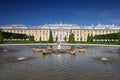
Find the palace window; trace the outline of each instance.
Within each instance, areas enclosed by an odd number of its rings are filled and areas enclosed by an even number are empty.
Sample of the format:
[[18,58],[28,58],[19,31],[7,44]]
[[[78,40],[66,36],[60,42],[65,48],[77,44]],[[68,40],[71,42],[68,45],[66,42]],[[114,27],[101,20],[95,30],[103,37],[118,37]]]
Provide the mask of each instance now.
[[108,31],[105,32],[108,33]]
[[104,31],[101,32],[104,34]]
[[84,36],[86,36],[86,33],[84,33]]
[[86,38],[84,38],[84,41],[86,41]]
[[34,36],[34,33],[32,33],[32,36]]
[[36,35],[37,37],[37,32]]
[[45,35],[45,31],[43,31],[43,35]]
[[48,35],[48,31],[46,31],[46,35]]
[[36,39],[37,41],[37,38]]

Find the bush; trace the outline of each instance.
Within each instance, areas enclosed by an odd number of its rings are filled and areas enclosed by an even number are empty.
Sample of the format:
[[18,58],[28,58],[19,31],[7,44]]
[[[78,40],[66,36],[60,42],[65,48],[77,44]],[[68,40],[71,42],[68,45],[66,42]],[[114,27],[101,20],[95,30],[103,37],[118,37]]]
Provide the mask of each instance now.
[[117,38],[118,36],[118,45],[120,45],[120,33],[119,31]]
[[53,40],[52,31],[50,31],[49,41],[47,42],[51,43],[55,42]]
[[74,34],[73,33],[69,35],[69,39],[68,42],[71,43],[75,43]]
[[29,42],[34,42],[34,36],[28,36]]
[[4,39],[3,40],[2,30],[0,30],[0,43],[2,43]]

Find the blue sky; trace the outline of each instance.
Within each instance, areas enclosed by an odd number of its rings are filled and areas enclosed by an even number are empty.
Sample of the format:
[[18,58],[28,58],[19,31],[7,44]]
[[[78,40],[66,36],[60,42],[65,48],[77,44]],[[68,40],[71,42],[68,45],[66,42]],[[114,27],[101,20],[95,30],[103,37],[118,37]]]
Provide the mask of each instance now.
[[95,25],[99,23],[104,24],[113,24],[120,25],[120,0],[0,0],[0,26],[4,25],[15,24],[22,24],[34,26],[43,25],[46,23],[51,24],[58,23],[61,21],[64,23],[69,23],[81,25],[89,25],[93,24]]

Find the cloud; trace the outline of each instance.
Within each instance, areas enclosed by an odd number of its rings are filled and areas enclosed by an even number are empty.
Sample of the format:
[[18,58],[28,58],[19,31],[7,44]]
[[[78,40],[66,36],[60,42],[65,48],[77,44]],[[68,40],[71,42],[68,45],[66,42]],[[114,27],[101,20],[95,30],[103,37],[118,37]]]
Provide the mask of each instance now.
[[120,24],[120,19],[109,19],[110,22],[111,20],[111,22],[116,24]]
[[104,10],[100,12],[99,15],[99,16],[104,17],[115,17],[119,15],[120,14],[120,10]]
[[106,20],[106,21],[111,23],[120,25],[120,20],[119,13],[120,15],[120,10],[104,10],[100,12],[99,15],[101,18],[101,19]]
[[99,13],[100,18],[101,17],[111,17],[112,15],[111,11],[107,10],[105,10]]

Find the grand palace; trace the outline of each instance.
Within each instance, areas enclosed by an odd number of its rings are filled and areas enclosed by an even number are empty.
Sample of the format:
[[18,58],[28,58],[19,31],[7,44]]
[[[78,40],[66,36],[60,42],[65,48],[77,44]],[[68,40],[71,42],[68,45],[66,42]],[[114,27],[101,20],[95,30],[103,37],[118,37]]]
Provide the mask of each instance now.
[[112,24],[113,25],[103,25],[99,24],[95,26],[94,25],[88,26],[81,26],[74,24],[63,24],[61,21],[58,25],[57,23],[55,24],[46,24],[42,26],[33,26],[19,25],[21,24],[17,25],[11,25],[1,26],[0,28],[5,32],[9,32],[16,33],[25,34],[29,36],[34,36],[34,40],[36,41],[40,41],[40,37],[42,41],[48,41],[50,33],[51,30],[52,32],[54,42],[55,40],[56,42],[56,37],[58,37],[58,41],[64,41],[65,36],[67,41],[69,38],[69,36],[72,32],[74,35],[75,41],[87,41],[88,33],[91,37],[91,35],[93,36],[101,34],[103,34],[116,33],[120,31],[120,26]]

